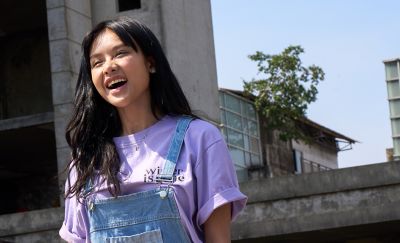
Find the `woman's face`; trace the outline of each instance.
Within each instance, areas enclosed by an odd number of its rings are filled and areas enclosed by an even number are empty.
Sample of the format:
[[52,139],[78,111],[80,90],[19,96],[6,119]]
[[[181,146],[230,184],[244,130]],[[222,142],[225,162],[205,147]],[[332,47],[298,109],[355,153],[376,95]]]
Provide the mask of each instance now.
[[133,105],[145,105],[147,102],[150,103],[150,91],[149,87],[150,77],[150,73],[155,71],[151,57],[146,58],[137,44],[138,53],[130,46],[126,46],[115,33],[106,28],[93,42],[90,52],[90,60],[92,79],[97,90],[106,101],[118,108],[127,107]]

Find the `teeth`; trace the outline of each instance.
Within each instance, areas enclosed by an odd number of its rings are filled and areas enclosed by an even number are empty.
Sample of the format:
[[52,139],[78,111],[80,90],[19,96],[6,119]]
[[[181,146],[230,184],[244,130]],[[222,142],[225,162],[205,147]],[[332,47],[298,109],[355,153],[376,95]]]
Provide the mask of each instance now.
[[110,88],[112,85],[117,83],[126,81],[126,79],[117,79],[115,80],[114,80],[108,84],[108,88]]

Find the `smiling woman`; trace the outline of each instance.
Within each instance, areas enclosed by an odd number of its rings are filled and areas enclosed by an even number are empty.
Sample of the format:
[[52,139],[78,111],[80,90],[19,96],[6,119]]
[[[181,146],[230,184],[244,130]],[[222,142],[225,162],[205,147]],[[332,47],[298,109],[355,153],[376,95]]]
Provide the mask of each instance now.
[[234,167],[225,142],[220,132],[214,126],[199,119],[192,111],[156,37],[148,28],[135,20],[125,17],[114,21],[103,21],[87,34],[82,43],[83,56],[76,89],[74,113],[67,127],[66,138],[71,150],[71,159],[66,169],[68,173],[65,197],[65,219],[60,232],[61,237],[69,242],[104,242],[106,238],[116,243],[129,238],[129,242],[215,242],[230,242],[230,223],[244,207],[247,199],[239,190]]

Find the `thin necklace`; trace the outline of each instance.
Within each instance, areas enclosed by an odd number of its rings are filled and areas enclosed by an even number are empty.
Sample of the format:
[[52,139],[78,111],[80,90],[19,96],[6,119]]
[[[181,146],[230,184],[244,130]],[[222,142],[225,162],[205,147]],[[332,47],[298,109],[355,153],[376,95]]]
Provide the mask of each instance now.
[[148,128],[145,134],[135,145],[135,151],[138,151],[139,150],[139,146],[143,140],[147,137],[148,132],[149,132],[151,127],[157,123],[157,120],[155,123]]

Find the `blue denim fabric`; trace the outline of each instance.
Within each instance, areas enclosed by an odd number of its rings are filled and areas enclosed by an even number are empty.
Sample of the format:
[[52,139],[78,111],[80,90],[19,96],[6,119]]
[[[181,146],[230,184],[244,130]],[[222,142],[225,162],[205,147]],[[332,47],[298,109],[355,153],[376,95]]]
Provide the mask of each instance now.
[[[136,242],[147,243],[169,242],[173,243],[180,242],[191,242],[183,226],[177,206],[174,197],[174,192],[172,188],[168,187],[163,187],[158,189],[140,192],[124,196],[120,196],[116,199],[112,198],[104,199],[96,199],[88,202],[88,211],[90,226],[90,238],[92,242],[124,243],[128,242],[132,243]],[[158,175],[158,178],[169,183],[173,183],[173,173],[188,125],[192,118],[186,117],[179,118],[168,152],[162,175]],[[84,190],[85,198],[93,189],[90,178]],[[167,195],[163,200],[160,196],[160,190],[167,191]]]
[[162,175],[157,175],[156,180],[157,181],[173,181],[173,173],[175,169],[177,160],[180,152],[185,134],[187,129],[190,122],[193,118],[187,117],[183,117],[179,119],[179,120],[173,135],[169,149],[167,155],[166,162],[162,171]]

